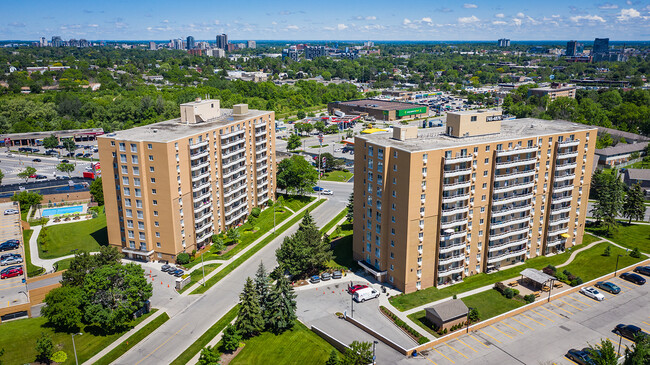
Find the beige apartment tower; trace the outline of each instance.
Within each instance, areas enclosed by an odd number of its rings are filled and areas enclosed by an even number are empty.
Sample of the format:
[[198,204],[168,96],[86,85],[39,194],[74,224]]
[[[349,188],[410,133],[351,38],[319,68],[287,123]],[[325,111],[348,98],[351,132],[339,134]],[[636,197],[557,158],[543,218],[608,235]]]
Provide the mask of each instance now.
[[109,244],[115,246],[129,258],[148,261],[157,260],[173,261],[178,253],[199,249],[210,244],[212,235],[244,221],[253,207],[261,207],[274,200],[275,182],[275,130],[274,111],[249,110],[246,104],[235,105],[232,110],[220,108],[219,100],[198,100],[180,105],[181,118],[103,135],[98,140],[100,160],[103,169],[103,184]]
[[499,111],[448,112],[446,126],[438,128],[394,127],[392,133],[378,133],[355,137],[354,233],[353,255],[364,269],[406,293],[429,287],[456,283],[468,276],[516,264],[536,256],[552,254],[581,243],[587,207],[597,130],[588,126],[563,121],[531,119],[503,120]]

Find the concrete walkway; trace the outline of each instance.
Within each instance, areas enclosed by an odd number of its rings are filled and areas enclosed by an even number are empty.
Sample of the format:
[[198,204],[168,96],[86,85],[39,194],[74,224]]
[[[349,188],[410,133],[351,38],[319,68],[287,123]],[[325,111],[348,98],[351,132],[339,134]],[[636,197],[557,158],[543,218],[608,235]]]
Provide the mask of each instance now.
[[32,228],[33,232],[29,242],[30,252],[30,256],[32,264],[36,266],[43,267],[47,274],[54,271],[53,265],[58,261],[74,257],[74,255],[68,255],[60,257],[53,259],[41,259],[39,255],[38,243],[37,240],[41,230],[43,226],[33,226]]

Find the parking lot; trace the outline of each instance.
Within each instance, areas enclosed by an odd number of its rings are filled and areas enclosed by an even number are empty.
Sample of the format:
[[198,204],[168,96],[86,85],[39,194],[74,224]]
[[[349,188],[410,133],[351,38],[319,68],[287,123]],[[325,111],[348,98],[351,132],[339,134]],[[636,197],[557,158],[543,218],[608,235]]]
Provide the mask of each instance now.
[[650,312],[648,308],[650,285],[638,286],[617,277],[609,280],[621,288],[621,293],[616,295],[600,290],[606,298],[601,303],[577,292],[565,296],[465,335],[438,345],[423,353],[424,357],[419,359],[404,359],[400,362],[421,362],[441,365],[456,364],[576,364],[564,355],[571,348],[580,349],[600,343],[602,338],[613,342],[617,350],[620,341],[622,354],[626,346],[631,346],[633,342],[612,332],[617,324],[633,324],[642,328],[647,332],[650,328]]
[[23,259],[23,263],[19,264],[4,266],[0,266],[1,270],[13,266],[22,266],[24,274],[11,278],[7,278],[0,280],[0,308],[4,308],[15,305],[28,303],[27,292],[27,286],[23,281],[26,277],[24,245],[22,241],[22,231],[20,227],[20,214],[16,214],[4,215],[3,212],[7,209],[11,209],[18,208],[10,202],[5,203],[0,203],[0,242],[4,242],[10,239],[18,239],[21,243],[20,248],[13,250],[0,252],[0,254],[20,254]]

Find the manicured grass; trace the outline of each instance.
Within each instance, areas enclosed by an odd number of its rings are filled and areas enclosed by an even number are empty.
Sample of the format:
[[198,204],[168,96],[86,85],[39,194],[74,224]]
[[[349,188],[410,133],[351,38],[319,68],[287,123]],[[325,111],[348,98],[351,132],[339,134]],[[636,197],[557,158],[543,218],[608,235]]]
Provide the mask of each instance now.
[[600,227],[586,227],[586,230],[599,236],[605,237],[614,242],[629,249],[639,248],[639,250],[646,253],[650,253],[650,225],[640,224],[633,224],[629,225],[625,224],[621,224],[616,231],[612,231],[609,236],[607,236],[604,229]]
[[585,233],[583,236],[583,245],[588,245],[594,242],[601,240],[601,238],[595,236],[587,233],[585,231]]
[[197,354],[216,336],[231,322],[237,317],[239,306],[238,304],[231,309],[212,326],[170,364],[173,365],[185,365]]
[[44,272],[44,268],[38,266],[32,265],[31,259],[29,241],[34,231],[30,229],[23,231],[24,253],[25,255],[24,260],[26,263],[27,277],[34,277],[39,275]]
[[[230,264],[215,275],[206,281],[206,286],[201,286],[194,290],[191,294],[201,294],[205,292],[214,285],[261,249],[286,230],[302,219],[305,213],[304,212],[296,216],[283,226],[277,229],[276,233],[272,233],[252,248],[235,260],[230,263]],[[321,199],[309,207],[313,210],[326,200]]]
[[328,343],[301,323],[296,321],[292,330],[286,331],[284,333],[277,335],[267,332],[265,332],[256,337],[247,340],[246,344],[239,354],[230,362],[231,365],[244,364],[272,364],[276,365],[285,364],[325,364],[333,347]]
[[[36,357],[35,345],[42,332],[51,335],[54,347],[67,353],[67,361],[62,364],[75,364],[71,335],[67,332],[56,332],[48,325],[45,317],[38,317],[11,321],[1,324],[0,337],[0,348],[5,348],[5,353],[1,358],[4,364],[24,364],[34,362]],[[108,335],[101,334],[101,329],[94,326],[81,326],[80,331],[83,335],[75,336],[75,342],[79,363],[83,363],[116,340],[128,330]],[[134,320],[131,324],[131,328],[148,317],[151,313]]]
[[190,273],[190,282],[178,292],[182,293],[190,287],[193,283],[200,282],[202,279],[205,270],[205,276],[213,271],[222,264],[214,263],[213,264],[206,264],[203,271],[200,264],[199,264],[197,269],[196,269]]
[[337,170],[324,174],[322,180],[326,181],[330,181],[347,182],[354,175],[347,170]]
[[63,224],[50,226],[43,229],[47,229],[49,237],[45,245],[41,245],[39,236],[39,256],[44,259],[50,259],[72,254],[78,251],[84,251],[91,252],[98,251],[100,246],[104,246],[108,245],[106,217],[102,208],[97,218],[84,221]]
[[333,227],[342,219],[347,215],[348,210],[349,209],[345,208],[339,213],[331,220],[320,229],[321,234],[325,234]]
[[56,266],[56,271],[60,271],[69,269],[70,265],[70,264],[74,258],[68,258],[56,262],[55,264]]
[[318,145],[309,146],[310,148],[314,148],[325,147],[329,146],[329,144],[323,144],[322,146]]
[[[626,251],[607,242],[596,244],[596,245],[590,249],[579,253],[570,264],[565,267],[559,268],[558,271],[567,270],[574,275],[582,278],[586,282],[615,271],[616,267],[616,263],[618,255],[624,255],[618,259],[618,269],[629,266],[646,259],[648,257],[635,258],[631,257]],[[604,256],[602,255],[608,245],[611,250],[610,256]]]
[[416,324],[422,328],[433,336],[437,338],[440,337],[428,324],[429,323],[427,319],[426,318],[426,310],[422,310],[411,314],[406,316],[410,319]]
[[525,302],[513,299],[508,299],[496,290],[492,289],[463,298],[461,299],[468,307],[475,308],[479,311],[480,320],[485,320],[520,307],[526,304]]
[[315,200],[315,197],[308,196],[292,195],[282,195],[284,201],[283,205],[295,212],[299,210],[306,205]]
[[167,321],[169,318],[168,314],[164,312],[150,322],[145,325],[139,330],[117,346],[107,354],[94,363],[94,365],[107,365],[116,360],[126,352]]
[[626,167],[626,168],[639,169],[650,169],[650,163],[642,161],[638,161]]

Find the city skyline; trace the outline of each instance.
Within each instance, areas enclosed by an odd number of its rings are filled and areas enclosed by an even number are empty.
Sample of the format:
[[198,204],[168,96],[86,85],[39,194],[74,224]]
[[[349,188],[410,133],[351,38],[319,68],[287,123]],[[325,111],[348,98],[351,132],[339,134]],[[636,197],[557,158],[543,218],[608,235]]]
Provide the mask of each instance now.
[[28,4],[16,3],[5,11],[7,21],[0,24],[0,40],[35,40],[42,37],[60,36],[64,39],[79,38],[98,40],[161,40],[193,36],[196,40],[215,39],[216,34],[227,33],[231,39],[283,40],[295,39],[328,40],[484,40],[489,41],[504,37],[516,40],[547,40],[592,39],[596,37],[608,37],[612,40],[650,40],[650,1],[618,1],[591,3],[587,1],[530,3],[503,1],[497,5],[485,0],[461,2],[444,1],[433,3],[415,0],[408,6],[397,7],[387,1],[374,2],[372,7],[359,3],[329,2],[327,6],[289,1],[269,3],[248,2],[244,4],[216,3],[202,1],[191,4],[191,8],[202,11],[170,11],[178,6],[170,1],[152,2],[121,2],[90,6],[77,0],[65,1],[65,6],[52,8],[49,3],[39,0]]

